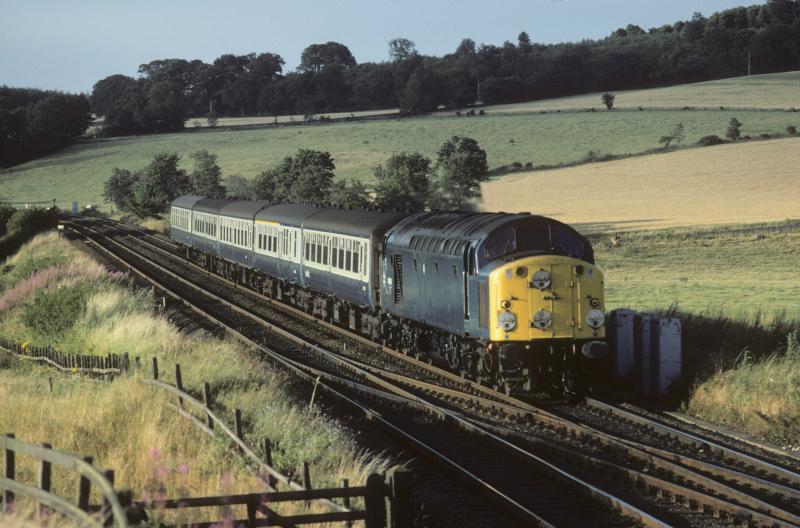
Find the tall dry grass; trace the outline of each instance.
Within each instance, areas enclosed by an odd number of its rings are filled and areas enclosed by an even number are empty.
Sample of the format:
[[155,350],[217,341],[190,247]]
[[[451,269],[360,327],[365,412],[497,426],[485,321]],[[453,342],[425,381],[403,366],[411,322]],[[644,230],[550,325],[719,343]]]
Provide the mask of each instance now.
[[797,333],[790,333],[785,348],[759,360],[753,359],[748,350],[741,351],[736,368],[718,371],[696,388],[685,408],[689,413],[714,422],[723,423],[793,448],[800,449],[800,350]]
[[[36,333],[26,327],[19,313],[34,291],[48,291],[68,281],[89,281],[94,286],[79,317],[58,343],[34,343],[55,345],[64,352],[93,354],[126,353],[148,365],[152,356],[158,358],[164,380],[174,382],[174,364],[181,363],[185,387],[199,395],[203,381],[210,384],[215,397],[215,411],[228,418],[235,407],[243,410],[246,436],[253,446],[265,436],[273,441],[275,465],[285,473],[299,475],[304,461],[311,463],[315,486],[337,485],[344,477],[357,486],[371,472],[385,470],[391,462],[384,457],[361,450],[352,434],[338,423],[286,392],[284,376],[268,369],[250,351],[235,342],[219,340],[202,332],[186,335],[169,321],[169,314],[153,314],[150,294],[146,291],[132,292],[118,276],[103,268],[67,242],[45,234],[33,240],[9,261],[0,279],[10,300],[0,312],[0,334],[24,340],[36,340]],[[168,407],[168,396],[139,382],[140,373],[105,383],[58,374],[0,354],[0,430],[16,432],[18,438],[35,442],[49,441],[56,449],[95,456],[96,465],[115,469],[118,486],[132,489],[137,499],[161,495],[180,496],[261,490],[252,472],[228,452],[226,443],[210,440]],[[75,478],[55,475],[55,487],[69,496],[74,492]],[[35,481],[35,464],[20,461],[20,474]],[[55,388],[50,394],[47,379],[52,376]],[[49,279],[45,281],[39,275],[50,268]]]

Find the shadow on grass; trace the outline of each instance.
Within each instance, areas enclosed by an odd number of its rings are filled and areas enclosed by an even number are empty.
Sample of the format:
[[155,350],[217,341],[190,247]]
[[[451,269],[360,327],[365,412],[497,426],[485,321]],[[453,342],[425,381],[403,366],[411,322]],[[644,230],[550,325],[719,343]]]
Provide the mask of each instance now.
[[682,330],[683,372],[681,379],[672,387],[668,402],[674,404],[684,402],[690,397],[695,387],[717,372],[731,369],[743,363],[750,364],[765,360],[776,354],[780,356],[786,353],[788,335],[800,332],[800,320],[784,313],[768,316],[760,312],[746,317],[731,317],[720,314],[696,313],[684,313],[675,308],[671,308],[657,315],[668,317],[677,317],[681,319]]

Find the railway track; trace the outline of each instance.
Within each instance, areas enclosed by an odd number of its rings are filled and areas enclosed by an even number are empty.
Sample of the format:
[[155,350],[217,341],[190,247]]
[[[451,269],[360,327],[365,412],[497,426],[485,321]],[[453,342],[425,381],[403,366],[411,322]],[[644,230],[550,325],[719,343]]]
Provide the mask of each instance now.
[[[168,292],[165,282],[204,292],[205,300],[197,299],[193,309],[224,306],[236,313],[228,330],[235,332],[236,318],[248,320],[247,332],[262,328],[300,346],[294,352],[293,366],[324,379],[353,399],[368,397],[372,408],[405,440],[493,496],[521,522],[551,525],[645,524],[650,525],[727,525],[733,522],[770,526],[798,525],[798,477],[796,472],[675,429],[667,431],[666,427],[594,399],[579,407],[547,406],[520,401],[380,346],[386,354],[376,354],[376,345],[351,335],[338,338],[340,351],[334,353],[325,348],[334,339],[327,333],[342,330],[312,318],[290,307],[279,305],[237,285],[237,303],[195,285],[201,281],[206,289],[222,279],[176,257],[172,242],[131,228],[103,222],[94,229],[80,222],[74,227],[92,235],[96,243],[122,261],[140,260],[139,267],[155,266],[150,275],[162,274],[161,288]],[[286,328],[291,317],[304,321],[313,337],[300,337]],[[587,498],[587,504],[575,505],[573,494],[561,490],[549,495],[552,479]],[[277,312],[267,319],[252,304]],[[568,505],[557,506],[563,497],[571,497]],[[503,457],[486,457],[487,452],[504,453]],[[238,299],[249,296],[257,301],[250,303]],[[267,336],[254,335],[253,344]],[[521,477],[522,467],[532,468]],[[709,452],[713,457],[695,456]]]

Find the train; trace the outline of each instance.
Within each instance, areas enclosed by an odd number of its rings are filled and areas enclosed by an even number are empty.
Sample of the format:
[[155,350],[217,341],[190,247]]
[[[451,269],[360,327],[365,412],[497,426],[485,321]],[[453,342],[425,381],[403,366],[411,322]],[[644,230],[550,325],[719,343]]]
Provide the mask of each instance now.
[[340,208],[322,205],[274,203],[246,200],[212,199],[187,194],[172,201],[170,212],[170,235],[183,258],[216,274],[392,349],[445,367],[461,375],[510,394],[548,390],[579,398],[587,389],[587,372],[609,352],[605,339],[604,276],[595,263],[591,243],[570,226],[551,218],[530,214],[430,211],[413,213]]

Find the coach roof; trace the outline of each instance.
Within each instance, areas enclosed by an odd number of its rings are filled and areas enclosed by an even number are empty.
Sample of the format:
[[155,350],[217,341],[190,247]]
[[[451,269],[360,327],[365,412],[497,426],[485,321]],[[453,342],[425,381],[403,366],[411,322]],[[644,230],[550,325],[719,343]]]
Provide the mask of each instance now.
[[223,216],[237,218],[246,219],[252,221],[255,217],[257,212],[269,205],[267,202],[242,200],[235,201],[228,201],[223,205],[221,206],[219,214]]
[[193,209],[195,211],[208,213],[218,215],[222,207],[227,204],[230,203],[229,200],[221,199],[209,199],[205,198],[207,199],[202,199],[196,202]]
[[375,235],[382,236],[384,232],[408,215],[403,213],[393,212],[385,212],[357,209],[327,208],[308,218],[304,224],[304,229],[339,233],[354,236],[367,238]]
[[198,195],[188,194],[177,197],[174,201],[170,204],[175,207],[188,209],[192,209],[195,204],[204,198]]

